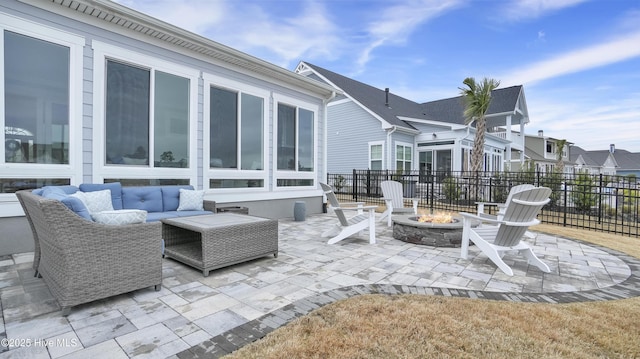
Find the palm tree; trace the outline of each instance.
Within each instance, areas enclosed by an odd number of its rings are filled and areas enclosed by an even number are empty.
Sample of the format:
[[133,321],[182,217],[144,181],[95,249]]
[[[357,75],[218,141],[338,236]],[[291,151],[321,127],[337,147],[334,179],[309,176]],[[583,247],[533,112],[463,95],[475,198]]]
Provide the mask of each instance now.
[[556,142],[557,150],[557,159],[556,168],[558,173],[563,173],[564,171],[563,151],[567,143],[567,139],[561,139],[563,140],[559,140]]
[[[464,112],[465,120],[465,124],[468,125],[475,121],[475,125],[476,131],[473,148],[471,155],[471,171],[476,174],[480,172],[483,163],[483,159],[486,128],[486,121],[485,116],[491,101],[491,92],[499,86],[500,82],[493,79],[484,78],[481,83],[476,83],[475,78],[469,77],[462,82],[468,88],[459,88],[466,104]],[[478,183],[471,185],[472,192],[471,194],[472,198],[477,198]]]

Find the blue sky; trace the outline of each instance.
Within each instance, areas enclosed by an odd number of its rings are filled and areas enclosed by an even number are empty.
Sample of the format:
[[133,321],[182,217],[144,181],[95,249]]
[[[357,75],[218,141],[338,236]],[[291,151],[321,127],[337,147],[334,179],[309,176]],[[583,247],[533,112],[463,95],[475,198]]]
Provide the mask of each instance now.
[[549,136],[570,141],[587,150],[606,150],[612,142],[619,148],[640,153],[640,0],[407,0],[403,1],[327,0],[118,0],[124,5],[291,70],[302,60],[309,62],[382,89],[388,86],[394,93],[417,102],[422,102],[457,96],[464,77],[493,78],[501,81],[501,87],[523,84],[531,122],[526,128],[527,134],[535,135],[539,129]]

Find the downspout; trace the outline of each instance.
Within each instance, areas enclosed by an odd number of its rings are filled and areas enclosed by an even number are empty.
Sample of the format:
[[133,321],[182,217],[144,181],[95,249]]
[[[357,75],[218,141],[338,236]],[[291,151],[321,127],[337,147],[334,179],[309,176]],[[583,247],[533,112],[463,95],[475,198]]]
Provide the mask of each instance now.
[[[323,100],[323,112],[324,110],[323,119],[323,144],[324,142],[323,151],[323,170],[324,174],[323,177],[323,181],[326,181],[328,173],[328,158],[327,160],[328,152],[328,142],[327,144],[328,136],[328,103],[336,97],[336,92],[332,91],[330,96]],[[323,213],[327,213],[327,200],[326,195],[323,191],[323,200],[322,209]]]
[[391,136],[397,129],[397,126],[393,126],[392,130],[387,133],[387,164],[386,169],[389,170],[390,168],[392,155],[392,151]]

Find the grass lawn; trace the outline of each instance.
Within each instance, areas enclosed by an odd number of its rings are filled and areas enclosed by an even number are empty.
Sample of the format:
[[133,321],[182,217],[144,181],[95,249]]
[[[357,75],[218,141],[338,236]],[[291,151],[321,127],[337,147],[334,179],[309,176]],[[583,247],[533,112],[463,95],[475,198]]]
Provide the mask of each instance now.
[[[412,295],[366,295],[335,302],[298,319],[271,333],[264,338],[229,355],[224,358],[537,358],[640,358],[640,298],[600,302],[561,304],[521,303],[462,298]],[[611,248],[640,258],[640,239],[549,225],[539,225],[531,229],[567,238],[576,238]]]

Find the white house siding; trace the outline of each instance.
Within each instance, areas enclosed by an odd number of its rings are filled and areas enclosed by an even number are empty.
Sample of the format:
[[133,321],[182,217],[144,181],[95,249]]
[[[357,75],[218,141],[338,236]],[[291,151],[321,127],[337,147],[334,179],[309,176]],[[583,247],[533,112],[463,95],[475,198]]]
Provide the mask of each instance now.
[[[55,14],[17,1],[5,1],[0,4],[0,12],[12,16],[84,38],[85,43],[82,49],[82,89],[71,96],[81,97],[81,117],[77,132],[70,137],[70,145],[76,148],[81,147],[81,158],[69,176],[71,183],[76,185],[85,182],[100,182],[109,175],[96,172],[96,161],[105,161],[96,155],[95,149],[97,142],[104,144],[103,139],[96,139],[94,131],[97,122],[104,121],[103,117],[95,118],[95,90],[105,84],[94,82],[95,70],[94,44],[100,43],[119,48],[125,54],[134,54],[149,57],[190,69],[200,74],[196,79],[197,94],[190,94],[197,97],[195,108],[190,108],[191,112],[195,111],[197,120],[190,122],[191,129],[190,142],[191,150],[189,155],[190,169],[176,171],[130,168],[122,171],[122,178],[139,169],[142,178],[184,178],[197,188],[208,189],[208,184],[205,180],[209,165],[203,168],[203,163],[209,163],[204,158],[204,124],[204,85],[203,74],[208,73],[262,89],[270,94],[265,100],[264,110],[269,116],[265,127],[266,137],[265,189],[239,189],[207,190],[207,198],[215,200],[220,204],[256,203],[256,201],[273,201],[281,204],[256,214],[271,217],[291,217],[293,200],[306,199],[308,213],[320,212],[321,208],[321,191],[316,189],[318,180],[324,180],[325,168],[323,168],[324,106],[322,96],[308,90],[294,88],[277,79],[236,69],[231,65],[198,55],[190,56],[184,48],[172,48],[167,44],[136,33],[132,35],[116,25],[104,23],[99,26],[93,25],[97,20],[54,5],[50,5],[66,15]],[[306,104],[315,111],[315,170],[312,174],[315,185],[310,187],[277,187],[273,168],[275,152],[274,116],[274,96]],[[0,194],[0,217],[22,216],[22,212],[14,194]],[[11,173],[8,178],[18,177],[25,178],[25,174]],[[88,19],[92,25],[78,21],[74,18]],[[7,177],[6,168],[0,176]],[[259,209],[265,206],[255,205]]]
[[[386,131],[382,129],[381,122],[367,112],[358,105],[351,101],[346,100],[336,104],[330,104],[327,110],[330,117],[335,119],[338,118],[346,119],[342,121],[330,121],[328,129],[328,145],[327,154],[328,164],[328,173],[352,173],[353,169],[368,169],[369,154],[368,143],[374,141],[386,141]],[[386,153],[387,150],[386,145],[382,152]]]

